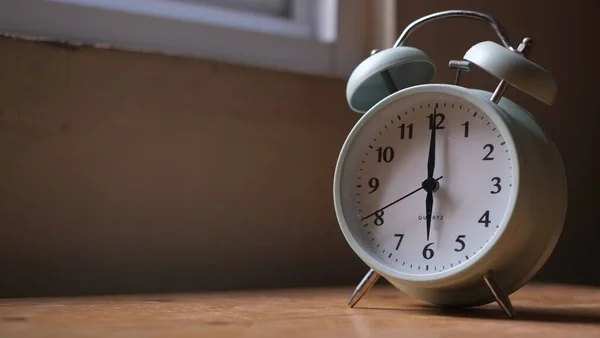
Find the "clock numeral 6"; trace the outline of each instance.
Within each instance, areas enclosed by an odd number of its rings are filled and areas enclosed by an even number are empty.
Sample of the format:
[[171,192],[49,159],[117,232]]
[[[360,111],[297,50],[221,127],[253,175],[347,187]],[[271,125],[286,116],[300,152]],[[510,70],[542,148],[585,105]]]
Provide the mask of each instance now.
[[453,249],[455,250],[453,251],[458,252],[463,251],[466,245],[464,241],[462,240],[467,236],[463,235],[458,235],[457,239],[454,241],[460,245],[460,247],[458,248]]
[[494,177],[490,180],[493,182],[495,181],[496,182],[492,185],[497,188],[495,191],[490,191],[491,194],[496,194],[500,192],[501,190],[502,189],[500,184],[501,180],[499,177]]
[[434,254],[434,250],[429,247],[435,243],[428,243],[424,248],[422,252],[422,254],[425,259],[429,259],[433,258]]
[[391,162],[393,160],[394,156],[394,152],[393,148],[388,146],[384,148],[382,147],[377,148],[376,150],[378,153],[378,162],[382,162],[383,161],[387,163]]
[[383,220],[384,212],[383,210],[379,210],[381,211],[377,211],[375,214],[374,224],[377,226],[380,226],[384,224],[384,218]]

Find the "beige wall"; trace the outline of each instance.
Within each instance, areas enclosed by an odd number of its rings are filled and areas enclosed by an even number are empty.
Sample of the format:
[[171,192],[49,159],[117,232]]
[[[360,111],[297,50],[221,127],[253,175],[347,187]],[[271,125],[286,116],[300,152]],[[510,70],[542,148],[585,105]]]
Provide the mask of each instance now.
[[0,296],[12,295],[179,290],[214,288],[260,287],[353,282],[365,271],[347,247],[338,229],[332,206],[331,182],[338,150],[357,116],[346,107],[344,81],[240,67],[204,61],[83,48],[75,51],[37,43],[0,39],[0,183]]
[[[338,150],[357,116],[346,107],[344,81],[177,58],[84,48],[74,51],[49,45],[0,38],[0,204],[0,296],[180,290],[355,283],[366,269],[348,248],[338,230],[331,203],[331,179]],[[595,267],[600,226],[596,213],[599,164],[594,163],[599,119],[596,106],[597,67],[583,68],[595,64],[593,36],[591,3],[571,1],[490,2],[422,0],[418,7],[397,5],[400,29],[418,16],[452,7],[484,10],[500,19],[515,43],[527,34],[537,41],[531,58],[554,73],[560,86],[556,105],[549,108],[510,89],[508,95],[531,110],[555,138],[567,164],[570,186],[570,208],[564,236],[546,268],[537,277],[549,280],[600,284],[600,273]],[[426,26],[408,41],[425,50],[438,62],[439,81],[451,81],[454,74],[445,68],[450,58],[460,58],[469,46],[483,39],[496,39],[492,31],[484,23],[450,20]],[[492,89],[496,81],[475,72],[465,76],[465,84]]]
[[[533,38],[535,43],[530,58],[553,73],[558,84],[558,95],[554,106],[548,107],[511,88],[507,92],[507,96],[529,109],[549,131],[561,150],[567,171],[569,184],[569,209],[563,235],[553,256],[537,278],[546,280],[585,283],[600,285],[600,273],[597,262],[600,258],[597,248],[600,237],[600,219],[597,212],[600,201],[598,196],[600,164],[597,154],[600,147],[598,132],[600,121],[598,101],[598,79],[600,72],[597,63],[596,45],[598,29],[595,2],[582,0],[560,1],[548,1],[542,0],[519,1],[421,0],[418,6],[398,6],[399,30],[403,30],[412,20],[432,12],[451,9],[468,9],[482,11],[495,17],[504,27],[515,46],[526,36]],[[455,73],[446,68],[448,60],[461,58],[470,46],[482,40],[499,41],[491,27],[483,22],[452,18],[427,25],[412,35],[408,43],[424,50],[437,62],[439,73],[437,81],[450,82],[454,80]],[[497,80],[478,70],[463,76],[464,84],[493,91]]]

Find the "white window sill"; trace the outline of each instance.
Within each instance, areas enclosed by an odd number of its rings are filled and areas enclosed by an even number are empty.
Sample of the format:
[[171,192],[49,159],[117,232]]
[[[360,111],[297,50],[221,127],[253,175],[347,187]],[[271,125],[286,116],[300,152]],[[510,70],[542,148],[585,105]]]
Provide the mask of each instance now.
[[[205,8],[201,5],[171,2],[164,0],[86,0],[85,6],[78,5],[82,0],[1,0],[0,5],[0,32],[20,36],[78,44],[88,44],[120,49],[154,52],[172,55],[188,56],[304,73],[346,78],[373,46],[367,46],[367,20],[364,15],[368,2],[364,0],[338,0],[341,5],[337,9],[336,35],[327,30],[315,31],[314,26],[308,26],[301,20],[313,20],[306,13],[302,14],[300,20],[292,21],[249,14],[243,14],[215,8]],[[299,0],[317,2],[322,0]],[[150,3],[154,6],[140,6]]]

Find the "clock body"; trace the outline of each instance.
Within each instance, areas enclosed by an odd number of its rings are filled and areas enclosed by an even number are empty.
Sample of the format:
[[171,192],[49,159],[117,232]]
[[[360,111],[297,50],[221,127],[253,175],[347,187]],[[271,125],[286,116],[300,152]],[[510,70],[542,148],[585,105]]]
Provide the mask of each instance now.
[[[397,288],[412,296],[434,304],[448,306],[473,306],[485,304],[495,300],[481,276],[492,269],[500,286],[508,295],[517,290],[535,275],[551,255],[561,233],[567,206],[567,189],[564,169],[558,150],[548,134],[526,110],[504,97],[497,105],[490,101],[491,93],[447,84],[424,84],[407,88],[394,93],[377,103],[364,114],[350,132],[341,149],[335,169],[333,190],[335,211],[343,235],[358,257]],[[432,131],[435,126],[435,169],[433,175],[439,185],[434,193],[430,232],[426,230],[426,193],[421,184],[427,177],[427,164]]]

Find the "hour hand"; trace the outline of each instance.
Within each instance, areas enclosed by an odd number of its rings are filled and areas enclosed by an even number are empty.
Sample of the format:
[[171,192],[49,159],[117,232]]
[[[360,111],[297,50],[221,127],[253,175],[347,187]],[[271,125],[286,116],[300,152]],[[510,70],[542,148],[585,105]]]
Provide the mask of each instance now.
[[438,106],[436,102],[430,123],[431,130],[429,150],[428,154],[427,169],[427,178],[431,180],[433,179],[434,170],[435,166],[435,157],[436,159],[435,150],[436,144],[437,114],[436,116]]
[[427,241],[429,241],[431,225],[432,214],[433,200],[433,193],[432,189],[427,191],[426,202],[426,223]]

